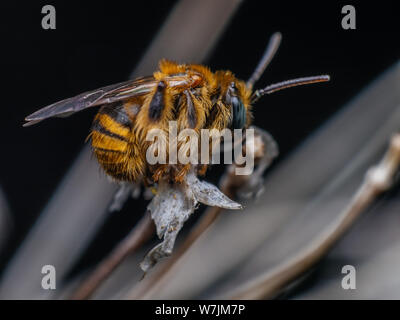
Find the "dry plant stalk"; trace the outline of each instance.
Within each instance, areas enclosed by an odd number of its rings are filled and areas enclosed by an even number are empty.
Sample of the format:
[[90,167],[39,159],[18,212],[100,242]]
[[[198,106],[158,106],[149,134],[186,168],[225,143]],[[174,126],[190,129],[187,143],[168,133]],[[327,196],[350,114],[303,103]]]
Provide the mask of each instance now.
[[[221,180],[222,192],[216,187],[209,183],[198,180],[194,174],[189,174],[185,184],[177,186],[160,185],[156,195],[148,206],[148,211],[139,223],[128,235],[112,252],[109,256],[105,258],[88,278],[78,288],[72,295],[70,299],[88,299],[126,257],[137,249],[154,234],[153,218],[159,238],[164,238],[164,241],[152,249],[141,263],[142,270],[146,272],[161,259],[171,254],[175,239],[184,222],[195,209],[198,201],[211,206],[205,216],[195,228],[178,252],[164,268],[169,269],[177,260],[206,229],[216,219],[222,208],[235,209],[241,209],[241,205],[228,198],[235,196],[238,190],[248,197],[258,195],[262,185],[262,174],[278,153],[277,146],[271,135],[261,129],[255,128],[254,147],[252,151],[257,167],[251,176],[236,176],[235,171],[235,165],[229,166],[227,172]],[[111,207],[120,206],[117,202],[126,200],[125,195],[129,193],[129,189],[122,185],[120,190],[125,189],[123,197],[118,192]],[[156,273],[153,279],[157,281],[159,273]]]
[[284,266],[273,270],[269,270],[246,283],[230,296],[231,299],[262,299],[275,297],[289,283],[303,273],[313,265],[324,255],[363,212],[375,201],[378,196],[391,188],[396,175],[400,166],[400,134],[396,133],[392,138],[388,149],[379,164],[370,168],[365,175],[365,179],[346,208],[342,212],[337,219],[321,233],[319,237],[312,242],[309,246],[300,252],[294,257],[287,261]]
[[[268,166],[270,165],[274,158],[278,156],[278,148],[276,143],[272,137],[265,131],[254,126],[255,131],[254,152],[254,157],[257,167],[251,176],[242,175],[240,176],[235,174],[235,164],[229,166],[220,181],[220,190],[231,199],[238,195],[245,198],[258,197],[263,190],[263,180],[262,176]],[[173,268],[184,254],[195,242],[212,224],[218,217],[223,208],[214,206],[208,208],[201,219],[195,226],[176,252],[159,269],[149,276],[145,284],[146,285],[134,287],[127,297],[129,299],[145,299],[149,297],[151,293],[158,290],[162,285],[168,281],[168,275],[173,272]]]
[[88,299],[95,291],[107,278],[118,265],[130,254],[139,248],[149,239],[154,235],[155,229],[153,221],[151,220],[150,213],[146,212],[145,214],[135,227],[118,245],[109,256],[106,257],[90,275],[71,296],[70,299],[75,300],[79,300]]

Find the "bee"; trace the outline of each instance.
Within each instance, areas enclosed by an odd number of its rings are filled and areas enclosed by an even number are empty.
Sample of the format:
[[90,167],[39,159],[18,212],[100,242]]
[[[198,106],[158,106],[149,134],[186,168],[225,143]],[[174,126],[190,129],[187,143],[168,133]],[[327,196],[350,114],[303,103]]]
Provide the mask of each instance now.
[[[147,132],[153,128],[168,132],[169,121],[176,121],[178,131],[189,128],[198,132],[202,129],[244,129],[250,126],[252,119],[252,105],[263,96],[282,89],[305,84],[328,81],[330,76],[324,75],[300,78],[277,83],[261,89],[253,90],[254,85],[261,76],[277,50],[281,40],[281,33],[274,33],[263,56],[248,82],[239,79],[230,71],[219,71],[213,72],[206,66],[195,64],[181,64],[166,60],[159,61],[159,69],[152,75],[104,87],[54,103],[26,117],[24,126],[30,125],[51,117],[64,117],[91,107],[101,107],[94,119],[89,136],[93,152],[104,171],[115,180],[133,182],[143,181],[147,184],[157,183],[161,179],[169,179],[174,182],[181,183],[193,165],[180,163],[151,165],[147,163],[145,157],[148,144],[145,139]],[[204,175],[208,165],[197,165],[195,169],[199,175]]]

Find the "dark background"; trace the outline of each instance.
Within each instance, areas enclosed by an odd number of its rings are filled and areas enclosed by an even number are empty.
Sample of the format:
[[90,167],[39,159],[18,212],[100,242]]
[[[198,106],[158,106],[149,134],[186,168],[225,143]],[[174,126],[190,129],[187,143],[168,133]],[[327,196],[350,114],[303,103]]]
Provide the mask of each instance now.
[[[21,128],[24,117],[40,108],[58,100],[102,86],[126,80],[176,1],[88,2],[67,2],[55,1],[30,3],[17,1],[0,5],[2,16],[0,20],[1,52],[0,66],[2,83],[1,152],[0,184],[8,200],[14,221],[14,229],[5,251],[0,258],[0,271],[21,242],[84,144],[95,110],[89,110],[67,119],[55,119],[33,127]],[[268,130],[278,142],[281,152],[280,161],[305,138],[400,57],[398,12],[393,2],[385,1],[367,4],[333,1],[327,3],[276,1],[260,6],[267,1],[244,1],[206,62],[212,69],[231,69],[239,78],[248,79],[273,32],[282,31],[283,41],[277,55],[258,84],[260,86],[292,78],[326,73],[331,75],[331,83],[292,89],[263,98],[255,107],[255,124]],[[138,206],[132,199],[122,211],[111,215],[76,269],[97,261],[120,239],[128,232],[142,211],[138,211]],[[343,30],[341,26],[341,7],[346,4],[354,4],[357,14],[357,30]],[[43,30],[41,26],[41,7],[46,4],[53,4],[57,12],[57,30]]]

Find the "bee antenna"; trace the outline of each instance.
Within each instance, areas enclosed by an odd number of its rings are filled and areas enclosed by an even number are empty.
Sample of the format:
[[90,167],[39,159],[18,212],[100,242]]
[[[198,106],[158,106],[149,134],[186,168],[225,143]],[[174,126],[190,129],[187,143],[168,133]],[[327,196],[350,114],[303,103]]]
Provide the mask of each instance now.
[[260,61],[255,70],[247,82],[247,87],[252,88],[253,86],[259,79],[271,61],[278,49],[282,38],[282,36],[280,32],[275,32],[271,37],[267,47]]
[[320,76],[315,76],[298,78],[284,81],[274,84],[268,86],[263,89],[256,90],[253,95],[252,98],[252,103],[256,102],[259,99],[264,95],[266,94],[270,94],[277,91],[288,88],[301,85],[316,83],[321,82],[325,82],[330,80],[330,76],[328,75],[318,75]]

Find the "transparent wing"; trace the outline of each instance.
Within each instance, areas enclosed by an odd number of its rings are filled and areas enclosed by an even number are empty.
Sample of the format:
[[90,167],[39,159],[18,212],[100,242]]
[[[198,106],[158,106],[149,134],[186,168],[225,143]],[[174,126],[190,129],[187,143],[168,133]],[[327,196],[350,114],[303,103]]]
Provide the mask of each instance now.
[[87,108],[102,105],[129,98],[146,94],[150,92],[158,82],[151,76],[136,79],[104,87],[77,95],[77,96],[60,101],[43,108],[33,113],[24,119],[28,122],[23,125],[26,126],[32,125],[51,117],[66,117],[74,113],[78,112]]

